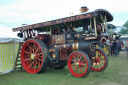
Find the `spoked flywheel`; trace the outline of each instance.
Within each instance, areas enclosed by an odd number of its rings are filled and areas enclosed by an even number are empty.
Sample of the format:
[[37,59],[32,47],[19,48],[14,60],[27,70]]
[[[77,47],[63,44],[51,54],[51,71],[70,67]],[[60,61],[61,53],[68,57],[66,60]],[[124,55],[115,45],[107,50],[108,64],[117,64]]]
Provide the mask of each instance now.
[[87,54],[81,51],[76,51],[72,53],[71,53],[68,60],[68,66],[69,70],[73,76],[78,77],[84,77],[88,75],[90,71],[91,67],[91,63],[89,58]]
[[91,70],[96,71],[102,71],[106,69],[108,64],[108,58],[105,52],[100,49],[97,49],[95,50],[96,56],[91,58]]
[[24,68],[28,73],[38,73],[42,72],[46,70],[48,61],[47,62],[48,50],[46,46],[41,40],[31,39],[32,40],[27,40],[24,44],[21,51],[21,61]]

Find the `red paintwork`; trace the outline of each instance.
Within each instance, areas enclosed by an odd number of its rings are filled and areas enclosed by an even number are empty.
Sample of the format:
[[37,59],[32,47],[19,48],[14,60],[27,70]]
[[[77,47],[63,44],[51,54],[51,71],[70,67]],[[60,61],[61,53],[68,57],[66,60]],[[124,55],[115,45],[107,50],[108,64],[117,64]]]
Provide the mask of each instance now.
[[43,35],[37,35],[39,36],[35,38],[38,39],[42,41],[47,38]]
[[60,44],[65,43],[65,34],[61,34],[63,35],[52,35],[52,40],[53,44]]
[[[87,72],[88,71],[88,62],[86,58],[82,53],[79,52],[75,52],[73,53],[69,56],[69,59],[68,59],[68,68],[69,68],[69,70],[71,72],[72,75],[76,77],[83,77],[84,75],[86,75]],[[78,63],[79,65],[78,66],[74,66],[74,63]],[[79,55],[82,56],[82,58],[75,57],[77,55],[77,56]],[[83,72],[81,71],[81,73],[79,73],[79,70],[81,70],[82,68]],[[73,61],[73,64],[71,63]],[[81,60],[84,59],[84,60]],[[86,69],[85,68],[86,67]],[[85,64],[86,64],[86,65]],[[74,66],[74,67],[73,66]],[[77,71],[76,71],[77,70]]]
[[[99,53],[98,54],[102,54],[100,56],[98,55],[98,57],[96,57],[95,62],[92,62],[96,64],[91,66],[91,70],[96,71],[101,71],[105,68],[106,62],[106,58],[103,52],[99,50],[95,50]],[[102,55],[102,59],[101,57]]]
[[[42,50],[39,44],[37,44],[39,43],[34,40],[29,40],[25,42],[22,48],[21,53],[21,61],[24,68],[28,73],[34,73],[34,74],[39,72],[42,66],[43,62],[43,56]],[[35,60],[30,59],[31,57],[30,58],[31,54],[35,54],[34,59]],[[36,66],[39,66],[37,69]],[[38,48],[39,46],[39,50]],[[40,54],[41,52],[42,54]]]

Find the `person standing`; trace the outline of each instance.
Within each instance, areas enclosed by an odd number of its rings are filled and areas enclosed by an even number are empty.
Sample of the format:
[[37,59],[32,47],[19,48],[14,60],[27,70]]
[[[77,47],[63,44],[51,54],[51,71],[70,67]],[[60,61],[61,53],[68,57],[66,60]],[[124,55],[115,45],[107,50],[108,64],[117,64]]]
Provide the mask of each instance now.
[[109,43],[110,43],[111,51],[111,56],[113,56],[113,47],[112,46],[113,40],[111,39]]
[[124,44],[122,40],[121,43],[121,52],[124,46]]
[[115,38],[114,41],[112,44],[114,55],[117,56],[118,52],[118,43]]
[[118,44],[118,55],[121,50],[121,41],[119,39]]
[[127,55],[127,59],[128,57],[128,40],[126,40],[125,50]]

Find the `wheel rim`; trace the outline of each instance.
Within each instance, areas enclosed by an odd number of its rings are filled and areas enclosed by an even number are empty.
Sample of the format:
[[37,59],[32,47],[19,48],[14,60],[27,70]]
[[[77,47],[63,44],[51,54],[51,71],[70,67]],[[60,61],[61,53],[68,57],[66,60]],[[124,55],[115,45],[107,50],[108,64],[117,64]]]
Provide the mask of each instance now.
[[105,68],[106,64],[106,56],[105,58],[106,55],[100,50],[96,50],[95,53],[96,53],[96,57],[92,57],[91,63],[92,65],[91,66],[91,70],[96,71],[101,71]]
[[73,75],[77,77],[82,77],[87,73],[88,69],[88,62],[86,58],[82,53],[78,52],[75,52],[71,54],[68,61],[68,66],[69,70],[71,73]]
[[22,48],[21,53],[21,61],[24,68],[28,73],[38,73],[40,70],[42,66],[43,62],[43,53],[41,48],[42,47],[38,44],[39,43],[34,40],[29,40],[25,42]]

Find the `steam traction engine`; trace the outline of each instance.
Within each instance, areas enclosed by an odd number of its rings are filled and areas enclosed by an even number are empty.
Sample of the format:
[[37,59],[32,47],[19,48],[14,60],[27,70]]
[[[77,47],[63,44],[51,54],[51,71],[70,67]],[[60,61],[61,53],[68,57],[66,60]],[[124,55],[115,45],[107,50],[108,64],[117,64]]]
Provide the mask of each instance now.
[[18,34],[19,37],[23,37],[25,41],[21,51],[21,61],[24,68],[28,73],[34,73],[32,74],[43,72],[45,71],[47,67],[53,68],[56,69],[61,69],[68,65],[69,70],[73,76],[78,77],[84,77],[88,75],[90,71],[90,69],[94,71],[102,71],[106,69],[108,64],[108,59],[106,54],[100,49],[96,49],[96,44],[106,42],[106,38],[110,37],[109,36],[107,32],[107,27],[106,23],[113,20],[113,17],[107,10],[101,9],[94,10],[96,11],[86,13],[82,13],[79,15],[69,17],[50,21],[21,27],[15,28],[13,28],[13,31],[21,31]]

